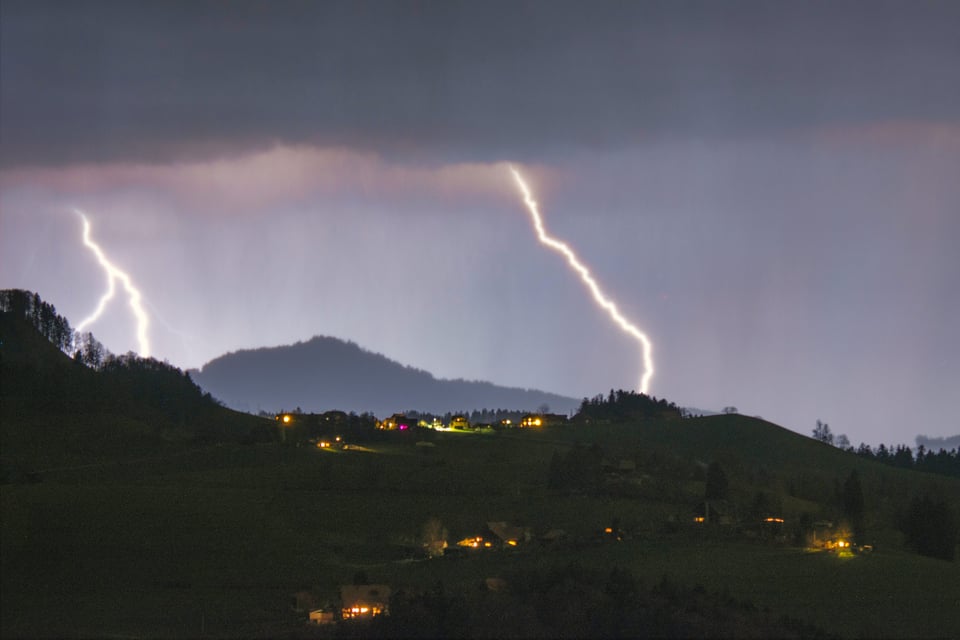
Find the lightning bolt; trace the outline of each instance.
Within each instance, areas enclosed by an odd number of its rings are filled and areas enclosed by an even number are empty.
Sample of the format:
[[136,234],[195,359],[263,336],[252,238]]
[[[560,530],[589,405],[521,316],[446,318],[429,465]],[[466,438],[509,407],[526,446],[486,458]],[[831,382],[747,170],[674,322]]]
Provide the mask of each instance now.
[[137,336],[142,357],[150,357],[150,346],[147,332],[149,325],[149,318],[141,303],[141,293],[134,285],[129,275],[109,261],[102,250],[91,238],[91,225],[86,215],[78,209],[73,211],[81,217],[83,224],[83,244],[93,252],[107,276],[107,290],[101,298],[95,311],[76,327],[76,332],[82,332],[85,327],[94,322],[101,316],[107,304],[114,296],[116,292],[116,281],[120,280],[129,298],[129,303],[137,322]]
[[648,337],[621,314],[616,305],[600,288],[588,269],[578,258],[572,249],[566,244],[549,236],[545,230],[537,202],[533,199],[531,192],[519,172],[511,165],[510,169],[521,192],[525,203],[530,213],[539,241],[543,244],[566,257],[570,267],[578,273],[582,281],[590,291],[596,304],[608,313],[610,317],[621,329],[639,342],[642,348],[643,371],[639,383],[639,392],[648,394],[650,382],[654,372],[654,364],[652,356],[652,344]]

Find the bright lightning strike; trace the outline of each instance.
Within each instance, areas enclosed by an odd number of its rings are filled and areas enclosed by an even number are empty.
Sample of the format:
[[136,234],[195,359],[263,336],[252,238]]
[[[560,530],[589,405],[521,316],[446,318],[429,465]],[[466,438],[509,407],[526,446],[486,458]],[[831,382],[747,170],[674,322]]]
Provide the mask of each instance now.
[[577,272],[591,293],[596,304],[607,312],[613,321],[625,332],[637,340],[642,345],[643,372],[639,384],[639,392],[648,394],[650,381],[654,372],[654,365],[652,355],[652,344],[648,337],[621,314],[613,301],[604,294],[586,266],[582,263],[568,245],[547,235],[539,211],[538,204],[532,197],[530,190],[518,171],[512,165],[510,169],[522,193],[526,205],[530,213],[540,242],[565,256],[570,266]]
[[85,327],[94,322],[100,317],[109,301],[114,297],[116,290],[116,281],[120,280],[129,298],[129,303],[137,322],[137,336],[140,348],[140,356],[145,357],[150,357],[150,346],[147,334],[149,319],[141,303],[141,293],[133,284],[129,275],[117,267],[107,259],[100,247],[91,238],[91,225],[86,215],[78,209],[73,210],[81,217],[83,224],[83,242],[95,255],[99,263],[106,273],[108,286],[106,293],[101,297],[96,310],[76,327],[76,332],[82,332]]

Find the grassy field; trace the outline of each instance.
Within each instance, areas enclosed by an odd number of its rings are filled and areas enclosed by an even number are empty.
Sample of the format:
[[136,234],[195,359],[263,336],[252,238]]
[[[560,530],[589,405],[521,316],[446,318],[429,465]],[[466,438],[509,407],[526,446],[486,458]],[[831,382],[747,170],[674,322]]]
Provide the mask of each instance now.
[[[473,594],[485,578],[574,562],[600,569],[627,567],[648,587],[665,577],[680,584],[699,585],[849,637],[951,636],[960,626],[960,574],[955,563],[923,558],[881,544],[875,553],[846,558],[748,541],[739,536],[705,535],[686,526],[667,534],[665,524],[672,518],[685,518],[703,484],[685,482],[669,499],[552,494],[545,483],[551,456],[577,442],[598,441],[621,452],[662,447],[691,460],[728,448],[741,460],[737,478],[750,476],[753,457],[750,437],[709,444],[710,431],[724,425],[686,421],[609,429],[575,428],[502,436],[438,434],[429,452],[407,443],[381,443],[343,452],[270,445],[225,445],[179,450],[121,465],[115,462],[47,472],[40,483],[2,486],[2,636],[271,636],[300,624],[287,604],[295,590],[312,589],[333,601],[337,588],[362,570],[373,580],[411,589],[427,588],[438,583]],[[478,532],[485,521],[508,521],[530,526],[538,533],[561,527],[577,542],[561,549],[491,552],[468,557],[412,560],[424,522],[440,517],[452,541]],[[595,543],[590,538],[616,517],[633,535],[621,543]],[[796,463],[824,474],[840,474],[858,460],[846,457],[836,469],[815,453],[806,461],[801,450]],[[679,436],[670,430],[691,429],[707,444],[679,445],[695,436]],[[786,481],[788,460],[778,463],[777,482]]]

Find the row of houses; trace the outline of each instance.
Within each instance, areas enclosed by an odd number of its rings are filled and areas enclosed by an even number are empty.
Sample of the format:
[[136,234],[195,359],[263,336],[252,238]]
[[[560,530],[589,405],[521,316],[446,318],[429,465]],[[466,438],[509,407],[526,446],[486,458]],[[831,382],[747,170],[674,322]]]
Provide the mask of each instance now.
[[528,414],[517,420],[505,418],[495,423],[471,423],[466,415],[454,415],[446,425],[440,418],[423,419],[413,418],[403,414],[395,414],[377,423],[377,427],[382,430],[396,430],[403,431],[417,427],[437,430],[474,431],[490,429],[495,430],[522,428],[535,428],[564,425],[568,423],[568,418],[561,414],[541,413],[543,414]]

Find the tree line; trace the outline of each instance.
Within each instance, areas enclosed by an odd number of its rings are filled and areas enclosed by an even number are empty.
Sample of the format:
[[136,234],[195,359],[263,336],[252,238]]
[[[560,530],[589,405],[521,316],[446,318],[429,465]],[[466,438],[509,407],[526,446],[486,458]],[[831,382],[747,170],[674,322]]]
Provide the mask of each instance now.
[[58,314],[54,305],[43,301],[37,293],[19,289],[0,290],[0,311],[6,312],[26,320],[45,338],[61,351],[68,352],[74,343],[74,332],[66,318]]
[[609,422],[625,421],[640,418],[646,418],[681,417],[681,409],[675,404],[664,399],[660,399],[633,391],[615,390],[611,389],[608,395],[599,394],[591,398],[583,398],[579,410],[574,420],[586,422],[594,421]]
[[874,450],[869,445],[861,444],[854,452],[851,446],[847,450],[861,457],[873,460],[891,466],[956,477],[960,477],[960,449],[947,450],[941,449],[937,452],[929,451],[922,445],[917,448],[916,455],[907,445],[888,446],[881,444]]
[[889,466],[955,477],[960,477],[960,447],[949,450],[942,448],[937,451],[929,450],[922,444],[918,446],[915,453],[911,447],[902,444],[888,446],[882,443],[874,450],[870,445],[861,442],[855,449],[850,443],[846,435],[841,434],[835,437],[827,423],[818,420],[812,433],[813,438],[864,458]]
[[20,289],[0,289],[0,311],[9,313],[15,317],[24,319],[46,339],[59,350],[73,356],[75,360],[93,369],[99,369],[112,354],[89,332],[81,333],[74,330],[67,319],[58,313],[54,305],[43,300],[38,293]]
[[200,441],[221,441],[245,436],[236,431],[220,403],[196,384],[187,373],[169,363],[139,356],[132,352],[121,355],[112,354],[90,333],[75,333],[66,318],[56,312],[56,308],[34,292],[18,289],[0,290],[0,311],[19,321],[24,321],[55,347],[84,367],[77,369],[66,367],[39,367],[34,363],[4,362],[4,395],[18,395],[27,398],[34,409],[47,413],[62,411],[94,415],[116,414],[153,423],[159,419],[168,426],[187,429]]

